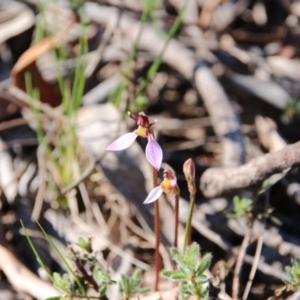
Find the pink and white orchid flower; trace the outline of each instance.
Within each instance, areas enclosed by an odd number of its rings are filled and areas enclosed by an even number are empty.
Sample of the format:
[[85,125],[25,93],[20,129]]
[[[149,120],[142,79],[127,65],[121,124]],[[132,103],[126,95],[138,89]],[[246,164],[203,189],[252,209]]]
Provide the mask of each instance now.
[[160,185],[154,188],[149,194],[146,199],[146,200],[142,203],[147,204],[151,203],[155,201],[161,196],[163,192],[165,193],[169,193],[171,192],[175,194],[175,195],[179,194],[179,189],[177,185],[177,179],[175,175],[171,173],[172,172],[168,170],[164,170],[163,175],[164,178]]
[[162,150],[160,146],[156,141],[154,137],[153,132],[151,127],[157,122],[155,121],[150,123],[147,115],[143,112],[139,113],[138,117],[136,117],[129,112],[128,113],[130,118],[136,121],[138,128],[134,131],[123,135],[116,140],[107,147],[106,150],[111,151],[118,151],[123,150],[127,148],[135,141],[138,136],[149,139],[145,150],[146,158],[155,169],[159,170],[162,162],[163,155]]

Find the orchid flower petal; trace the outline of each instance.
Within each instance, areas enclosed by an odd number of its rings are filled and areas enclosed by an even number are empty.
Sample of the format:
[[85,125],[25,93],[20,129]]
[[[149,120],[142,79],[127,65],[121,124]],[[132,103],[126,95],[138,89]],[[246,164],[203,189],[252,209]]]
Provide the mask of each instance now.
[[131,133],[127,133],[121,136],[116,140],[108,146],[107,146],[106,150],[111,151],[116,151],[123,150],[127,148],[134,142],[138,135],[134,132],[129,132]]
[[162,150],[160,146],[151,134],[149,134],[148,138],[148,142],[145,151],[147,159],[150,163],[155,169],[159,170],[162,162],[163,154]]
[[163,192],[162,188],[159,186],[158,186],[154,188],[149,194],[146,199],[143,203],[143,204],[147,204],[151,203],[155,201],[160,197]]
[[174,174],[170,174],[169,177],[171,184],[172,187],[175,187],[177,184],[177,178]]

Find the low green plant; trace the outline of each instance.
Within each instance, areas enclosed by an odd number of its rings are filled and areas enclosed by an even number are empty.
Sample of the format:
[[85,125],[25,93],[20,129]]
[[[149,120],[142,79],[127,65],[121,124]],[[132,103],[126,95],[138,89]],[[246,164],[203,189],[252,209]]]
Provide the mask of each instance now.
[[140,270],[136,270],[132,275],[133,276],[128,277],[122,274],[121,279],[119,285],[119,290],[121,298],[121,299],[126,300],[130,299],[132,297],[137,295],[138,294],[142,294],[150,291],[150,289],[146,287],[141,287],[141,272]]
[[[245,197],[235,196],[233,199],[233,211],[228,213],[227,214],[228,217],[237,220],[240,218],[245,217],[251,222],[256,218],[256,219],[261,220],[268,220],[272,222],[273,224],[277,225],[281,225],[281,221],[276,217],[272,215],[274,209],[268,205],[266,205],[263,207],[255,208],[254,210],[254,204],[253,200]],[[267,191],[267,190],[263,190],[262,193],[268,192]]]
[[291,266],[285,268],[290,277],[290,279],[285,282],[287,287],[287,291],[296,291],[300,290],[300,259],[299,258],[293,259],[291,263]]
[[[72,246],[69,247],[70,251],[66,257],[63,255],[55,245],[49,236],[39,224],[38,224],[43,234],[59,257],[61,258],[68,272],[69,273],[60,274],[55,272],[51,274],[39,255],[22,222],[21,223],[26,237],[30,246],[42,268],[47,272],[49,278],[53,284],[62,294],[61,296],[50,297],[45,300],[60,300],[87,299],[91,300],[102,299],[107,299],[106,295],[107,287],[117,283],[112,277],[110,273],[107,269],[100,265],[96,257],[96,252],[92,247],[92,242],[91,238],[86,240],[81,237],[79,237],[76,244],[78,251]],[[150,289],[142,286],[142,274],[140,270],[136,270],[132,275],[128,277],[122,274],[120,279],[119,286],[120,299],[126,300],[134,296],[148,292]],[[98,294],[93,296],[89,296],[88,289],[92,289]],[[69,264],[66,258],[73,261],[73,265]]]
[[171,248],[170,252],[173,259],[177,265],[177,269],[173,271],[163,271],[163,275],[172,279],[175,281],[180,283],[180,290],[183,295],[194,295],[200,300],[208,299],[209,286],[210,278],[204,273],[209,267],[211,263],[212,257],[212,253],[207,253],[201,257],[200,252],[200,246],[196,243],[189,245],[183,253],[180,253],[178,249],[174,248]]
[[111,276],[108,270],[103,267],[99,263],[96,258],[96,252],[92,249],[91,238],[87,241],[80,237],[76,244],[84,251],[75,251],[73,247],[70,247],[71,253],[70,251],[69,257],[75,264],[75,272],[81,282],[93,289],[97,292],[99,297],[103,297],[105,294],[108,286],[116,283],[116,281],[112,280]]
[[[107,286],[117,283],[111,277],[109,271],[102,266],[100,264],[96,258],[96,253],[92,248],[91,239],[85,240],[83,238],[79,238],[76,244],[81,250],[76,250],[72,247],[69,248],[70,252],[66,257],[73,261],[73,266],[68,262],[66,258],[59,250],[53,242],[49,235],[47,234],[39,223],[38,224],[43,234],[59,257],[60,257],[69,273],[61,274],[54,272],[52,275],[42,260],[30,238],[22,222],[21,223],[26,237],[30,246],[42,268],[47,272],[49,278],[52,282],[54,286],[58,288],[62,292],[61,296],[48,298],[45,300],[71,300],[76,298],[89,299],[102,299],[106,295]],[[91,288],[99,294],[92,297],[88,296],[88,288]]]
[[[64,273],[66,274],[60,275],[60,274],[55,272],[54,274],[53,272],[53,283],[55,287],[56,287],[66,295],[72,295],[74,292],[74,290],[70,279],[68,275],[68,274]],[[46,299],[49,300],[49,299],[50,298]]]
[[300,120],[300,104],[299,99],[295,98],[291,98],[286,107],[281,117],[281,119],[282,123],[287,125]]
[[248,198],[244,197],[235,196],[233,199],[233,211],[232,213],[228,213],[228,216],[234,219],[237,219],[241,217],[247,217],[249,218],[252,213],[251,214],[253,207],[253,200]]

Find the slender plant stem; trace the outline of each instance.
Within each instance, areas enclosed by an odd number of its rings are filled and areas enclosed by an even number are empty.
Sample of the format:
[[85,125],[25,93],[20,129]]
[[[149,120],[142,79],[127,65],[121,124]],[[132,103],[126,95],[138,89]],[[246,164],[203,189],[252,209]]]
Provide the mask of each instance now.
[[188,218],[185,229],[184,241],[183,250],[184,252],[186,249],[187,245],[191,243],[191,223],[193,212],[195,200],[195,193],[194,193],[190,195],[190,205],[189,209]]
[[245,300],[247,299],[251,288],[252,284],[257,268],[259,261],[260,256],[263,244],[264,236],[264,234],[263,234],[258,237],[256,249],[253,262],[249,276],[249,278],[243,295],[242,299]]
[[178,233],[179,217],[179,196],[177,193],[175,196],[175,225],[174,242],[174,247],[177,248],[178,244]]
[[[242,300],[246,300],[248,297],[253,281],[258,265],[263,245],[265,230],[264,231],[258,238],[257,241],[256,249],[253,262],[249,276],[243,295]],[[270,197],[270,187],[272,187],[268,184],[268,180],[267,178],[262,185],[268,186],[265,190],[261,190],[260,193],[264,192],[265,194],[265,198],[264,209],[266,210],[269,205]],[[263,224],[264,230],[266,225],[266,220],[264,220]],[[252,223],[252,227],[253,229],[253,225]]]
[[233,276],[232,291],[232,299],[234,300],[238,300],[240,274],[246,252],[246,250],[249,244],[250,238],[252,234],[253,224],[250,224],[247,228],[246,232],[239,251],[235,267]]
[[[159,201],[155,201],[154,205],[155,211],[154,217],[155,231],[155,239],[156,237],[155,246],[155,281],[154,290],[158,292],[159,278],[159,274],[161,266],[160,254],[159,250],[160,242],[160,218],[159,205]],[[154,187],[158,186],[158,180],[157,171],[153,166],[153,185]]]

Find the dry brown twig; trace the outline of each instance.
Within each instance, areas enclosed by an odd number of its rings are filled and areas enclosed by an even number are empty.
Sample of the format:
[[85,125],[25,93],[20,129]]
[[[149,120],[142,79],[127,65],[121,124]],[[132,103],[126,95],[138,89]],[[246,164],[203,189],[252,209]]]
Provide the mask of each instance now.
[[64,118],[62,113],[57,109],[52,108],[52,107],[47,104],[36,101],[22,90],[14,86],[10,86],[9,89],[9,93],[15,98],[16,104],[20,105],[22,107],[33,107],[33,108],[38,110],[53,119],[60,123],[64,123]]
[[245,300],[247,299],[250,291],[255,274],[258,267],[260,257],[264,239],[264,234],[263,234],[258,237],[256,249],[254,257],[253,262],[249,276],[248,281],[244,290],[243,296],[242,299]]
[[20,34],[26,30],[34,26],[35,21],[35,17],[33,12],[25,5],[16,1],[10,1],[8,2],[4,1],[1,3],[0,28],[0,44],[3,44],[7,40]]
[[243,135],[241,132],[241,127],[239,119],[224,90],[211,71],[207,66],[199,64],[195,72],[195,84],[199,91],[202,97],[206,107],[210,115],[213,127],[217,135],[220,139],[222,147],[222,166],[237,166],[244,162],[245,157],[243,139]]
[[252,225],[249,225],[246,230],[242,243],[239,250],[235,266],[233,275],[232,292],[232,299],[234,300],[238,300],[240,281],[240,275],[243,263],[244,257],[246,253],[246,250],[249,244],[252,232]]
[[5,195],[8,202],[11,204],[15,201],[15,198],[17,194],[18,188],[17,178],[15,177],[15,173],[13,164],[13,160],[7,149],[6,144],[0,138],[0,167],[1,171],[0,178],[0,186],[2,191]]
[[38,148],[37,153],[38,166],[39,180],[39,185],[31,216],[31,220],[39,220],[40,214],[42,210],[43,203],[46,190],[47,186],[46,185],[47,170],[45,160],[45,150],[43,146],[42,145]]
[[209,26],[211,22],[212,17],[212,13],[216,6],[218,6],[222,0],[215,0],[211,1],[205,1],[203,4],[201,12],[199,18],[199,22],[200,26],[204,29],[207,29]]
[[0,258],[1,256],[0,264],[0,268],[5,274],[8,279],[17,291],[30,295],[37,299],[42,300],[48,297],[58,296],[61,294],[49,283],[45,282],[38,277],[34,274],[17,259],[8,249],[1,245],[0,246]]
[[226,167],[210,168],[203,173],[200,182],[200,187],[203,193],[207,197],[214,197],[231,192],[230,193],[243,189],[248,188],[261,183],[266,178],[273,174],[283,172],[288,168],[292,168],[299,165],[300,161],[300,142],[298,142],[287,146],[283,149],[274,153],[266,154],[264,156],[253,159],[247,163],[237,167]]

